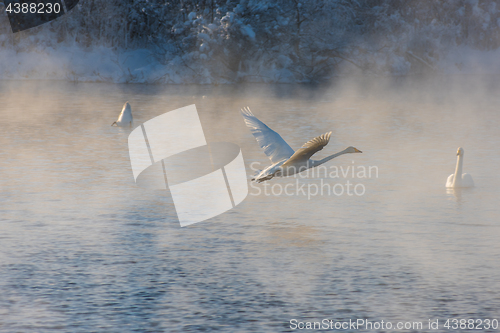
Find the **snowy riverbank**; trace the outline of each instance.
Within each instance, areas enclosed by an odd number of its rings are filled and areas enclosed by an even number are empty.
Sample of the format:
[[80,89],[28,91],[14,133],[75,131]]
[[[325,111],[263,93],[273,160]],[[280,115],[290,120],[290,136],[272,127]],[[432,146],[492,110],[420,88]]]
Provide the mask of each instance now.
[[[241,81],[246,82],[268,82],[291,83],[296,82],[296,77],[286,68],[267,68],[262,64],[257,64],[252,68],[240,71],[232,78],[224,78],[218,77],[200,63],[187,64],[185,60],[179,57],[174,57],[165,64],[160,63],[152,51],[147,49],[130,50],[120,52],[104,47],[92,47],[85,50],[74,44],[73,46],[65,46],[36,48],[29,51],[16,52],[12,49],[0,49],[0,78],[4,80],[41,79],[92,82],[137,83],[170,84],[207,84],[218,83],[222,84]],[[436,72],[446,74],[500,74],[500,50],[490,51],[479,51],[464,47],[458,47],[447,51],[436,64],[431,65]],[[401,68],[400,72],[383,72],[375,73],[368,71],[366,75],[405,75],[405,68],[410,67],[411,58],[394,56],[391,60]],[[351,74],[359,74],[359,69],[345,61],[343,68],[335,75],[342,76],[347,76]],[[386,59],[377,59],[383,63]]]
[[175,84],[219,84],[243,82],[289,83],[325,82],[335,77],[355,75],[384,76],[401,76],[419,74],[500,74],[500,9],[494,0],[444,1],[437,6],[428,1],[297,1],[293,2],[250,0],[237,0],[204,2],[174,1],[167,3],[155,0],[130,0],[114,3],[104,0],[90,0],[81,3],[68,14],[50,23],[15,34],[11,32],[6,12],[0,13],[0,79],[41,79],[98,82]]

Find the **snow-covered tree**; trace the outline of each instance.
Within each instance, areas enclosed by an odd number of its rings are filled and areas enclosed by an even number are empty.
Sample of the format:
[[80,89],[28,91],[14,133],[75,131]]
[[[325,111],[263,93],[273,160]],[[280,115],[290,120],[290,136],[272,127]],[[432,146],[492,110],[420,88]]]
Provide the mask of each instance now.
[[500,6],[496,0],[251,0],[86,0],[81,2],[70,13],[48,24],[12,35],[6,15],[0,16],[0,47],[10,47],[20,51],[37,45],[57,47],[57,43],[75,43],[84,48],[103,46],[117,50],[144,48],[152,50],[161,64],[188,68],[194,79],[205,82],[222,81],[233,82],[243,80],[279,82],[307,82],[325,79],[344,68],[350,68],[369,73],[408,73],[431,69],[449,47],[462,45],[481,50],[492,50],[500,47]]

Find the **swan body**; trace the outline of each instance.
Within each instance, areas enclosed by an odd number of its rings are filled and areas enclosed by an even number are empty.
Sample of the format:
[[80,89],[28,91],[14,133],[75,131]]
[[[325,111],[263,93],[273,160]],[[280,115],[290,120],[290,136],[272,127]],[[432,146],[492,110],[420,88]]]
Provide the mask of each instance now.
[[311,160],[312,155],[321,150],[328,144],[331,136],[331,132],[326,133],[315,138],[307,142],[299,149],[295,151],[286,143],[280,135],[271,129],[252,114],[250,109],[247,107],[241,110],[242,115],[247,125],[266,155],[270,158],[272,164],[257,174],[252,180],[258,183],[269,180],[275,177],[287,177],[317,166],[322,164],[338,156],[349,153],[363,153],[355,147],[349,147],[338,153],[329,156],[321,160]]
[[461,188],[474,187],[474,182],[471,175],[466,173],[462,173],[463,163],[464,149],[460,147],[457,151],[457,163],[455,173],[450,175],[447,180],[446,185],[447,188]]
[[131,106],[129,102],[126,102],[123,107],[121,112],[117,120],[111,126],[115,125],[119,127],[132,127],[133,118],[132,113]]

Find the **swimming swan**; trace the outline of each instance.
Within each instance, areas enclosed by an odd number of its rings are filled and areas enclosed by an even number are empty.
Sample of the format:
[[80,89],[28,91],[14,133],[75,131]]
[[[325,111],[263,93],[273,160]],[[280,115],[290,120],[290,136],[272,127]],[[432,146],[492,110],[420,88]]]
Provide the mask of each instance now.
[[126,102],[123,107],[121,112],[116,122],[114,122],[111,126],[115,125],[121,127],[125,127],[127,126],[132,127],[133,118],[131,108],[129,102]]
[[464,149],[460,147],[457,151],[457,163],[455,173],[449,176],[446,183],[446,187],[451,188],[455,188],[474,187],[474,182],[471,175],[464,173],[462,174],[463,159],[464,153]]
[[363,153],[359,150],[351,146],[342,151],[327,157],[321,160],[313,160],[309,158],[313,155],[321,150],[328,144],[332,132],[326,133],[307,142],[299,149],[295,151],[284,141],[280,135],[271,129],[252,114],[250,109],[247,107],[241,110],[242,115],[247,125],[266,155],[270,158],[272,165],[259,172],[252,180],[259,183],[277,177],[284,177],[292,175],[320,165],[340,155],[350,153]]

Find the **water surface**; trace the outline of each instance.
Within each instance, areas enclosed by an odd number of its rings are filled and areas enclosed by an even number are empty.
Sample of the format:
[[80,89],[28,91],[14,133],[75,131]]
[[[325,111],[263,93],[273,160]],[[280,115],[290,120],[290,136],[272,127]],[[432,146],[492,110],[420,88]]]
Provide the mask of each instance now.
[[[441,320],[441,326],[447,318],[500,319],[500,241],[500,186],[498,145],[500,141],[500,98],[491,78],[443,78],[427,81],[337,85],[327,89],[292,86],[158,86],[9,81],[0,83],[2,129],[0,133],[0,332],[173,332],[206,331],[237,332],[291,332],[290,320],[307,321],[363,319],[388,322]],[[111,127],[126,100],[132,104],[136,126],[162,113],[196,103],[208,142],[226,141],[238,144],[242,149],[249,176],[253,161],[265,166],[269,162],[244,124],[238,108],[248,105],[258,117],[280,134],[295,149],[316,136],[333,130],[331,141],[317,156],[322,158],[352,145],[362,150],[363,154],[346,155],[328,162],[331,167],[377,167],[371,178],[311,176],[307,178],[274,179],[267,185],[251,185],[248,198],[233,210],[212,219],[182,229],[179,225],[169,193],[141,189],[134,184],[127,149],[128,129]],[[326,184],[363,184],[364,195],[275,194],[287,185],[293,191],[298,183],[313,187]],[[457,147],[465,148],[464,171],[474,176],[476,188],[447,192],[444,181],[455,169]]]

